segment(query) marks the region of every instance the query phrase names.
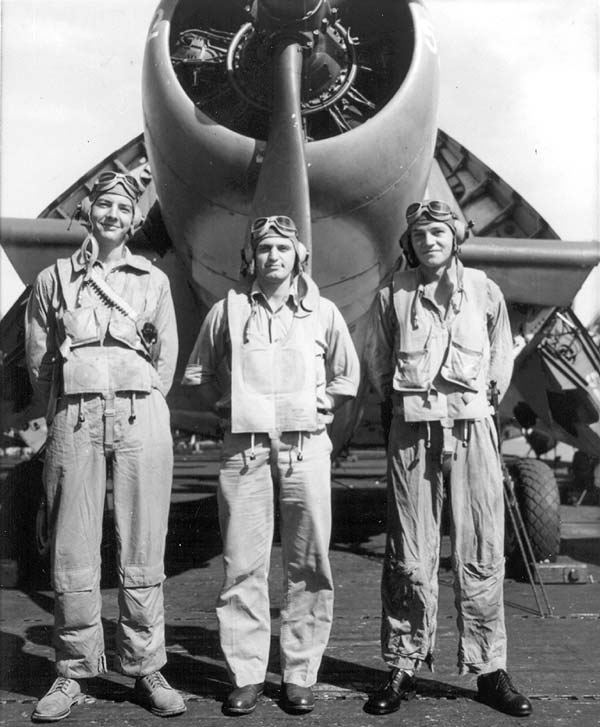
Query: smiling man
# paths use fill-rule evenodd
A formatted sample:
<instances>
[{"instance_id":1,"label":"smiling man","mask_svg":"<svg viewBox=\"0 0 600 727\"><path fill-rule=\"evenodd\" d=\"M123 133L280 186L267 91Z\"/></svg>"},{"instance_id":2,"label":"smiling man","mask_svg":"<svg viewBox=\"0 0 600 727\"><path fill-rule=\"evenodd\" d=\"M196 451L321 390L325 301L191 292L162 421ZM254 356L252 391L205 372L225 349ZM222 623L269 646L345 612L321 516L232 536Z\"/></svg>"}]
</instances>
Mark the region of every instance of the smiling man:
<instances>
[{"instance_id":1,"label":"smiling man","mask_svg":"<svg viewBox=\"0 0 600 727\"><path fill-rule=\"evenodd\" d=\"M441 514L446 485L451 519L452 562L459 634L458 665L461 674L476 674L479 699L516 717L531 714L531 703L515 689L506 671L506 636L503 607L504 550L504 518L503 485L498 443L487 393L493 381L504 395L512 374L512 335L501 289L482 272L464 267L457 256L468 230L445 202L433 200L409 205L406 214L408 227L400 242L410 269L396 272L391 282L375 300L371 342L365 347L368 376L382 400L391 402L393 411L388 447L388 530L382 580L382 656L390 671L388 679L368 701L365 709L375 714L391 713L415 693L414 673L424 663L432 667L435 647Z\"/></svg>"},{"instance_id":2,"label":"smiling man","mask_svg":"<svg viewBox=\"0 0 600 727\"><path fill-rule=\"evenodd\" d=\"M133 176L114 172L101 173L81 207L81 221L91 231L79 251L39 273L27 307L26 353L36 401L47 413L49 432L45 453L44 482L51 539L52 580L55 593L55 642L57 679L35 708L31 719L38 722L58 721L69 714L72 706L85 701L85 680L107 671L101 615L100 552L108 468L112 474L119 583L119 616L116 629L117 669L135 678L135 698L156 715L167 717L185 712L184 700L166 681L159 670L166 664L163 598L164 556L172 478L172 441L166 395L172 383L178 347L175 319L168 278L145 258L131 254L126 243L140 218L137 202L142 190Z\"/></svg>"},{"instance_id":3,"label":"smiling man","mask_svg":"<svg viewBox=\"0 0 600 727\"><path fill-rule=\"evenodd\" d=\"M274 527L274 488L279 507L284 579L284 600L281 612L280 648L282 673L282 707L293 713L306 713L314 708L313 686L329 636L333 611L333 583L328 554L331 527L330 480L331 444L326 427L338 405L355 396L359 378L359 364L346 324L334 304L321 297L312 279L302 271L308 255L289 216L258 217L252 225L249 240L242 253L243 273L249 284L231 292L208 312L189 361L183 383L197 387L202 403L221 415L225 430L218 490L219 519L223 543L225 577L217 605L220 641L234 688L223 707L231 715L252 713L263 690L270 650L270 614L268 576Z\"/></svg>"}]
</instances>

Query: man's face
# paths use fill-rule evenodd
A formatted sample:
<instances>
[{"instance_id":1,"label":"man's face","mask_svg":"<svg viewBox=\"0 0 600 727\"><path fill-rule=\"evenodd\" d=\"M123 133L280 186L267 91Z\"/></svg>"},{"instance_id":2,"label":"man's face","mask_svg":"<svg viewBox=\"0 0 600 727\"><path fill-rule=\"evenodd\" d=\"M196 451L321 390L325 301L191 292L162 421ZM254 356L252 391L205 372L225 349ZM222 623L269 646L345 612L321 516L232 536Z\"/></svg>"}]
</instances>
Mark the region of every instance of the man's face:
<instances>
[{"instance_id":1,"label":"man's face","mask_svg":"<svg viewBox=\"0 0 600 727\"><path fill-rule=\"evenodd\" d=\"M292 275L296 259L296 253L291 240L283 236L271 236L264 238L259 241L255 251L256 276L259 282L282 282Z\"/></svg>"},{"instance_id":2,"label":"man's face","mask_svg":"<svg viewBox=\"0 0 600 727\"><path fill-rule=\"evenodd\" d=\"M414 252L421 265L434 270L448 266L452 258L454 243L454 234L450 227L443 222L431 221L424 221L414 226L411 232L411 241Z\"/></svg>"},{"instance_id":3,"label":"man's face","mask_svg":"<svg viewBox=\"0 0 600 727\"><path fill-rule=\"evenodd\" d=\"M124 241L132 225L134 212L132 200L117 193L106 192L99 195L91 205L90 215L91 231L95 238L100 242L110 243L117 245Z\"/></svg>"}]
</instances>

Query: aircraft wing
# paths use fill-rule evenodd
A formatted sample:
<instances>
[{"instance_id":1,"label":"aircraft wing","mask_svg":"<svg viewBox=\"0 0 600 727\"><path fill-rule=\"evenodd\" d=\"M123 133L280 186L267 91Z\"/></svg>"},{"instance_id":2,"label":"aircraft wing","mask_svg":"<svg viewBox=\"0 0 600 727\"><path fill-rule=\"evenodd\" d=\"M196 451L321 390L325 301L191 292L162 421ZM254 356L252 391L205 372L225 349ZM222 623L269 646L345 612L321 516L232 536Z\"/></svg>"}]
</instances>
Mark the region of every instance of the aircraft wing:
<instances>
[{"instance_id":1,"label":"aircraft wing","mask_svg":"<svg viewBox=\"0 0 600 727\"><path fill-rule=\"evenodd\" d=\"M501 286L508 303L514 335L528 340L540 330L557 306L568 306L590 271L600 260L599 243L561 241L540 216L502 180L467 150L440 130L435 157L428 184L428 195L447 200L458 207L465 218L477 220L476 236L464 244L463 257L466 264L483 269ZM41 270L55 261L57 257L70 255L83 239L86 231L71 219L94 178L102 171L116 168L140 175L147 172L147 158L141 134L101 162L53 202L35 220L4 219L0 221L0 242L23 282L31 284ZM146 254L167 273L170 279L179 321L180 355L174 388L169 398L174 426L204 432L213 431L216 424L213 416L202 414L179 388L178 382L206 311L195 288L188 269L175 254L161 222L154 187L150 181L140 204L147 216L145 225L134 242L136 252ZM523 397L512 386L506 401L514 404ZM528 387L521 376L518 388L527 391ZM543 402L544 419L551 407ZM530 371L521 359L519 370ZM562 426L557 432L560 438L565 439ZM510 417L513 413L505 408L505 416Z\"/></svg>"}]
</instances>

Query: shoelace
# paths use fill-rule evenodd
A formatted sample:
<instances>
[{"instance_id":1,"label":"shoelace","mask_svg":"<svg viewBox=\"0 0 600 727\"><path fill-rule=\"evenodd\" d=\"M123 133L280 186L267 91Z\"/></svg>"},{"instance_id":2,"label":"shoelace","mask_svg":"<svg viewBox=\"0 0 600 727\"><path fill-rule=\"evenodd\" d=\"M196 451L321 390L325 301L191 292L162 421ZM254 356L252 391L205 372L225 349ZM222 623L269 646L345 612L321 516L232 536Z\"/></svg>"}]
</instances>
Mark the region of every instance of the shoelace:
<instances>
[{"instance_id":1,"label":"shoelace","mask_svg":"<svg viewBox=\"0 0 600 727\"><path fill-rule=\"evenodd\" d=\"M74 681L69 678L62 677L58 677L53 684L48 693L51 694L60 691L68 695L68 688L71 681Z\"/></svg>"},{"instance_id":2,"label":"shoelace","mask_svg":"<svg viewBox=\"0 0 600 727\"><path fill-rule=\"evenodd\" d=\"M392 688L397 691L402 688L402 684L405 679L406 681L406 686L411 682L411 676L404 671L399 668L391 677L389 683Z\"/></svg>"},{"instance_id":3,"label":"shoelace","mask_svg":"<svg viewBox=\"0 0 600 727\"><path fill-rule=\"evenodd\" d=\"M517 691L512 683L510 678L508 674L501 670L498 675L496 686L499 691L501 689L505 691L516 693Z\"/></svg>"},{"instance_id":4,"label":"shoelace","mask_svg":"<svg viewBox=\"0 0 600 727\"><path fill-rule=\"evenodd\" d=\"M155 672L143 678L146 683L152 691L157 688L169 688L169 686L162 674L159 672Z\"/></svg>"}]
</instances>

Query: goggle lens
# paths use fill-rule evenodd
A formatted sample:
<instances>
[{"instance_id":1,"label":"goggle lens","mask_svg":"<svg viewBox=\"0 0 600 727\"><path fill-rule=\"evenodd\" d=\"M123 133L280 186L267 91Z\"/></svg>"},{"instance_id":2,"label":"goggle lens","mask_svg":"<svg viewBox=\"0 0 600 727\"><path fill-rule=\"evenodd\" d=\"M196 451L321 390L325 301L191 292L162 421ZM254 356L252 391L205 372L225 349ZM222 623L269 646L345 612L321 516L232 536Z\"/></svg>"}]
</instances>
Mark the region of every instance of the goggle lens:
<instances>
[{"instance_id":1,"label":"goggle lens","mask_svg":"<svg viewBox=\"0 0 600 727\"><path fill-rule=\"evenodd\" d=\"M120 183L135 197L136 201L141 195L143 191L136 178L131 175L118 172L107 171L100 174L94 182L92 190L92 195L111 189Z\"/></svg>"},{"instance_id":2,"label":"goggle lens","mask_svg":"<svg viewBox=\"0 0 600 727\"><path fill-rule=\"evenodd\" d=\"M273 228L288 238L290 235L297 236L297 229L295 224L290 217L282 215L277 216L261 217L255 219L251 227L251 236L258 236L267 231L268 229Z\"/></svg>"},{"instance_id":3,"label":"goggle lens","mask_svg":"<svg viewBox=\"0 0 600 727\"><path fill-rule=\"evenodd\" d=\"M446 202L438 200L432 200L422 203L413 203L409 205L406 211L406 221L410 224L420 217L422 214L426 213L434 219L442 221L454 218L454 215L450 207Z\"/></svg>"}]
</instances>

